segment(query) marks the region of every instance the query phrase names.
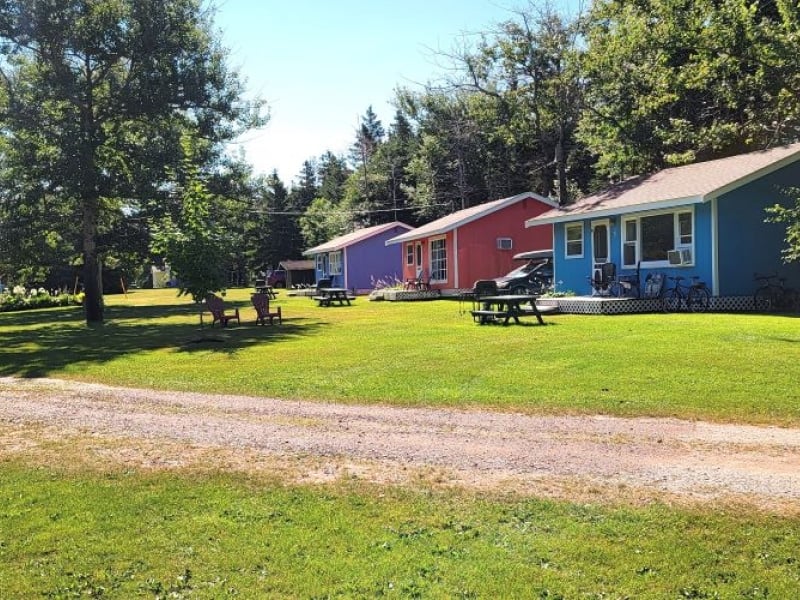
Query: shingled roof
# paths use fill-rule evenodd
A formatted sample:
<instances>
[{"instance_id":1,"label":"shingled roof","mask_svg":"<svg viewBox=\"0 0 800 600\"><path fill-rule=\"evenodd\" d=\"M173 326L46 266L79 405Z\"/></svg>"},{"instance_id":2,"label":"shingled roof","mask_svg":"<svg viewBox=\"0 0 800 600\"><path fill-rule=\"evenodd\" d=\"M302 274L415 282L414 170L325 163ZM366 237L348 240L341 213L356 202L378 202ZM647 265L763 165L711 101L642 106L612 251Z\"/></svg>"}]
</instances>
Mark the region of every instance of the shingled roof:
<instances>
[{"instance_id":1,"label":"shingled roof","mask_svg":"<svg viewBox=\"0 0 800 600\"><path fill-rule=\"evenodd\" d=\"M388 240L387 245L425 238L435 235L439 235L455 229L463 225L526 199L531 199L539 201L551 206L556 205L554 201L532 192L525 192L517 195L480 204L452 213L434 221Z\"/></svg>"},{"instance_id":2,"label":"shingled roof","mask_svg":"<svg viewBox=\"0 0 800 600\"><path fill-rule=\"evenodd\" d=\"M705 202L737 188L800 159L800 143L745 154L666 169L653 174L629 179L598 193L583 198L570 205L556 208L526 221L527 226L576 220L585 217L601 217L639 210L666 208Z\"/></svg>"},{"instance_id":3,"label":"shingled roof","mask_svg":"<svg viewBox=\"0 0 800 600\"><path fill-rule=\"evenodd\" d=\"M324 253L337 251L374 236L397 227L401 227L407 230L413 229L408 225L398 221L393 222L360 229L350 233L332 239L322 244L306 250L302 253L307 256Z\"/></svg>"}]
</instances>

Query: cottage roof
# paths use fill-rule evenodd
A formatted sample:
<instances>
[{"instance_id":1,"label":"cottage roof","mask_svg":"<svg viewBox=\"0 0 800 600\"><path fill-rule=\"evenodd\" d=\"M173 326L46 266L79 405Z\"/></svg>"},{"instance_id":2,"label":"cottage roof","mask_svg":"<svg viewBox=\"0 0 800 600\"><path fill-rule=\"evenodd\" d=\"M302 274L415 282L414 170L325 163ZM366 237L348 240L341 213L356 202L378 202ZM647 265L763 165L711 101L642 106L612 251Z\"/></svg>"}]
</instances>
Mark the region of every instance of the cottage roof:
<instances>
[{"instance_id":1,"label":"cottage roof","mask_svg":"<svg viewBox=\"0 0 800 600\"><path fill-rule=\"evenodd\" d=\"M280 261L279 268L283 268L285 270L290 271L309 270L313 270L315 265L313 260L292 260L289 259Z\"/></svg>"},{"instance_id":2,"label":"cottage roof","mask_svg":"<svg viewBox=\"0 0 800 600\"><path fill-rule=\"evenodd\" d=\"M332 239L322 244L306 250L302 254L309 256L329 252L337 251L390 230L396 227L400 227L408 230L412 229L410 225L398 221L360 229L355 231Z\"/></svg>"},{"instance_id":3,"label":"cottage roof","mask_svg":"<svg viewBox=\"0 0 800 600\"><path fill-rule=\"evenodd\" d=\"M588 216L594 217L607 216L640 210L658 209L705 202L737 188L800 159L800 143L740 155L665 169L653 174L631 178L595 194L583 198L570 205L556 208L526 221L528 227L537 225L575 220Z\"/></svg>"},{"instance_id":4,"label":"cottage roof","mask_svg":"<svg viewBox=\"0 0 800 600\"><path fill-rule=\"evenodd\" d=\"M387 240L386 245L426 238L435 235L440 235L453 230L459 227L528 198L536 200L550 206L557 206L556 202L532 192L525 192L517 195L488 202L460 210L405 233Z\"/></svg>"}]
</instances>

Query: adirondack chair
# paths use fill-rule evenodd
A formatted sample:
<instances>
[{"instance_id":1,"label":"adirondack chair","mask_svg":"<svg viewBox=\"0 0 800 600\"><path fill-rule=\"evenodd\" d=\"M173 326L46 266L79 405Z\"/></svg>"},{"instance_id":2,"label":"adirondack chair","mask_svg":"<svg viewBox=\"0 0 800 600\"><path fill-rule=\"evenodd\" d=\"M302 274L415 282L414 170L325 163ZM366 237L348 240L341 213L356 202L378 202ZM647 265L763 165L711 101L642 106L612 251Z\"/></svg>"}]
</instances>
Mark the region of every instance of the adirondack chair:
<instances>
[{"instance_id":1,"label":"adirondack chair","mask_svg":"<svg viewBox=\"0 0 800 600\"><path fill-rule=\"evenodd\" d=\"M219 322L222 328L226 326L230 320L235 320L240 323L240 320L238 308L234 309L234 314L226 314L223 299L213 294L208 294L205 300L207 308L212 315L212 328L215 323Z\"/></svg>"},{"instance_id":2,"label":"adirondack chair","mask_svg":"<svg viewBox=\"0 0 800 600\"><path fill-rule=\"evenodd\" d=\"M277 307L275 311L270 311L269 302L269 295L261 293L257 293L255 294L251 294L251 301L257 313L256 324L265 325L268 321L270 325L274 324L274 320L277 318L279 324L282 323L281 307Z\"/></svg>"}]
</instances>

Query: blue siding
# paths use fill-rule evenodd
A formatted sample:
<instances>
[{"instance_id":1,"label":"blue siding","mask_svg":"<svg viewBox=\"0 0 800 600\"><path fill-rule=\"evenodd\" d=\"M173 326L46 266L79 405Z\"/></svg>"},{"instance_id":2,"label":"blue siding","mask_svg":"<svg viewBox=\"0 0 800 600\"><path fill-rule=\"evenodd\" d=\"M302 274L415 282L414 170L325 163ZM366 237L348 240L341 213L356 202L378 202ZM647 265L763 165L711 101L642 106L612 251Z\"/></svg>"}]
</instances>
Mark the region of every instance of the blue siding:
<instances>
[{"instance_id":1,"label":"blue siding","mask_svg":"<svg viewBox=\"0 0 800 600\"><path fill-rule=\"evenodd\" d=\"M764 273L776 272L787 279L787 285L800 288L800 267L797 263L783 264L780 251L784 248L785 224L765 223L765 208L776 203L788 204L793 202L787 193L787 188L800 186L800 164L794 163L767 176L725 194L718 199L718 234L720 295L751 295L756 286L753 276L755 272Z\"/></svg>"},{"instance_id":2,"label":"blue siding","mask_svg":"<svg viewBox=\"0 0 800 600\"><path fill-rule=\"evenodd\" d=\"M566 258L565 233L565 224L556 224L554 228L554 258L556 287L557 291L570 291L580 295L590 295L592 291L589 281L592 270L591 221L604 219L587 219L582 221L584 228L584 253L581 259ZM680 208L680 210L694 209L694 254L694 265L683 267L659 267L650 269L642 268L640 275L642 283L649 272L660 272L670 276L696 277L712 286L713 260L711 249L712 209L709 203ZM635 275L635 269L622 269L622 235L621 230L622 216L634 216L638 214L648 214L649 211L638 211L610 217L609 233L610 243L610 260L617 265L619 276Z\"/></svg>"}]
</instances>

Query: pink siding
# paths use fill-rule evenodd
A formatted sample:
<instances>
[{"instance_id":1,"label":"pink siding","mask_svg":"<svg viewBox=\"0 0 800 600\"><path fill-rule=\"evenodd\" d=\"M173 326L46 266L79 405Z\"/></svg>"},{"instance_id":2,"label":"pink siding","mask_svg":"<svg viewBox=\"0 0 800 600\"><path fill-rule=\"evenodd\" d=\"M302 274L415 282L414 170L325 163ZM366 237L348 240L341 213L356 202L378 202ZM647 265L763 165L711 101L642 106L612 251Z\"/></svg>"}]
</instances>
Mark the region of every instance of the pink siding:
<instances>
[{"instance_id":1,"label":"pink siding","mask_svg":"<svg viewBox=\"0 0 800 600\"><path fill-rule=\"evenodd\" d=\"M448 280L444 283L433 283L431 288L446 290L471 288L477 279L491 279L503 275L522 263L513 260L513 255L524 251L551 249L553 242L552 224L526 228L525 221L553 208L533 198L527 198L473 221L445 234L447 240ZM405 264L408 244L416 245L418 241L402 243L403 279L412 279L416 273L416 265ZM430 263L430 240L441 236L422 239L422 265L428 275ZM512 239L512 250L498 250L496 241L499 237ZM454 248L457 239L458 255L457 262ZM456 263L459 270L457 281L455 275Z\"/></svg>"}]
</instances>

